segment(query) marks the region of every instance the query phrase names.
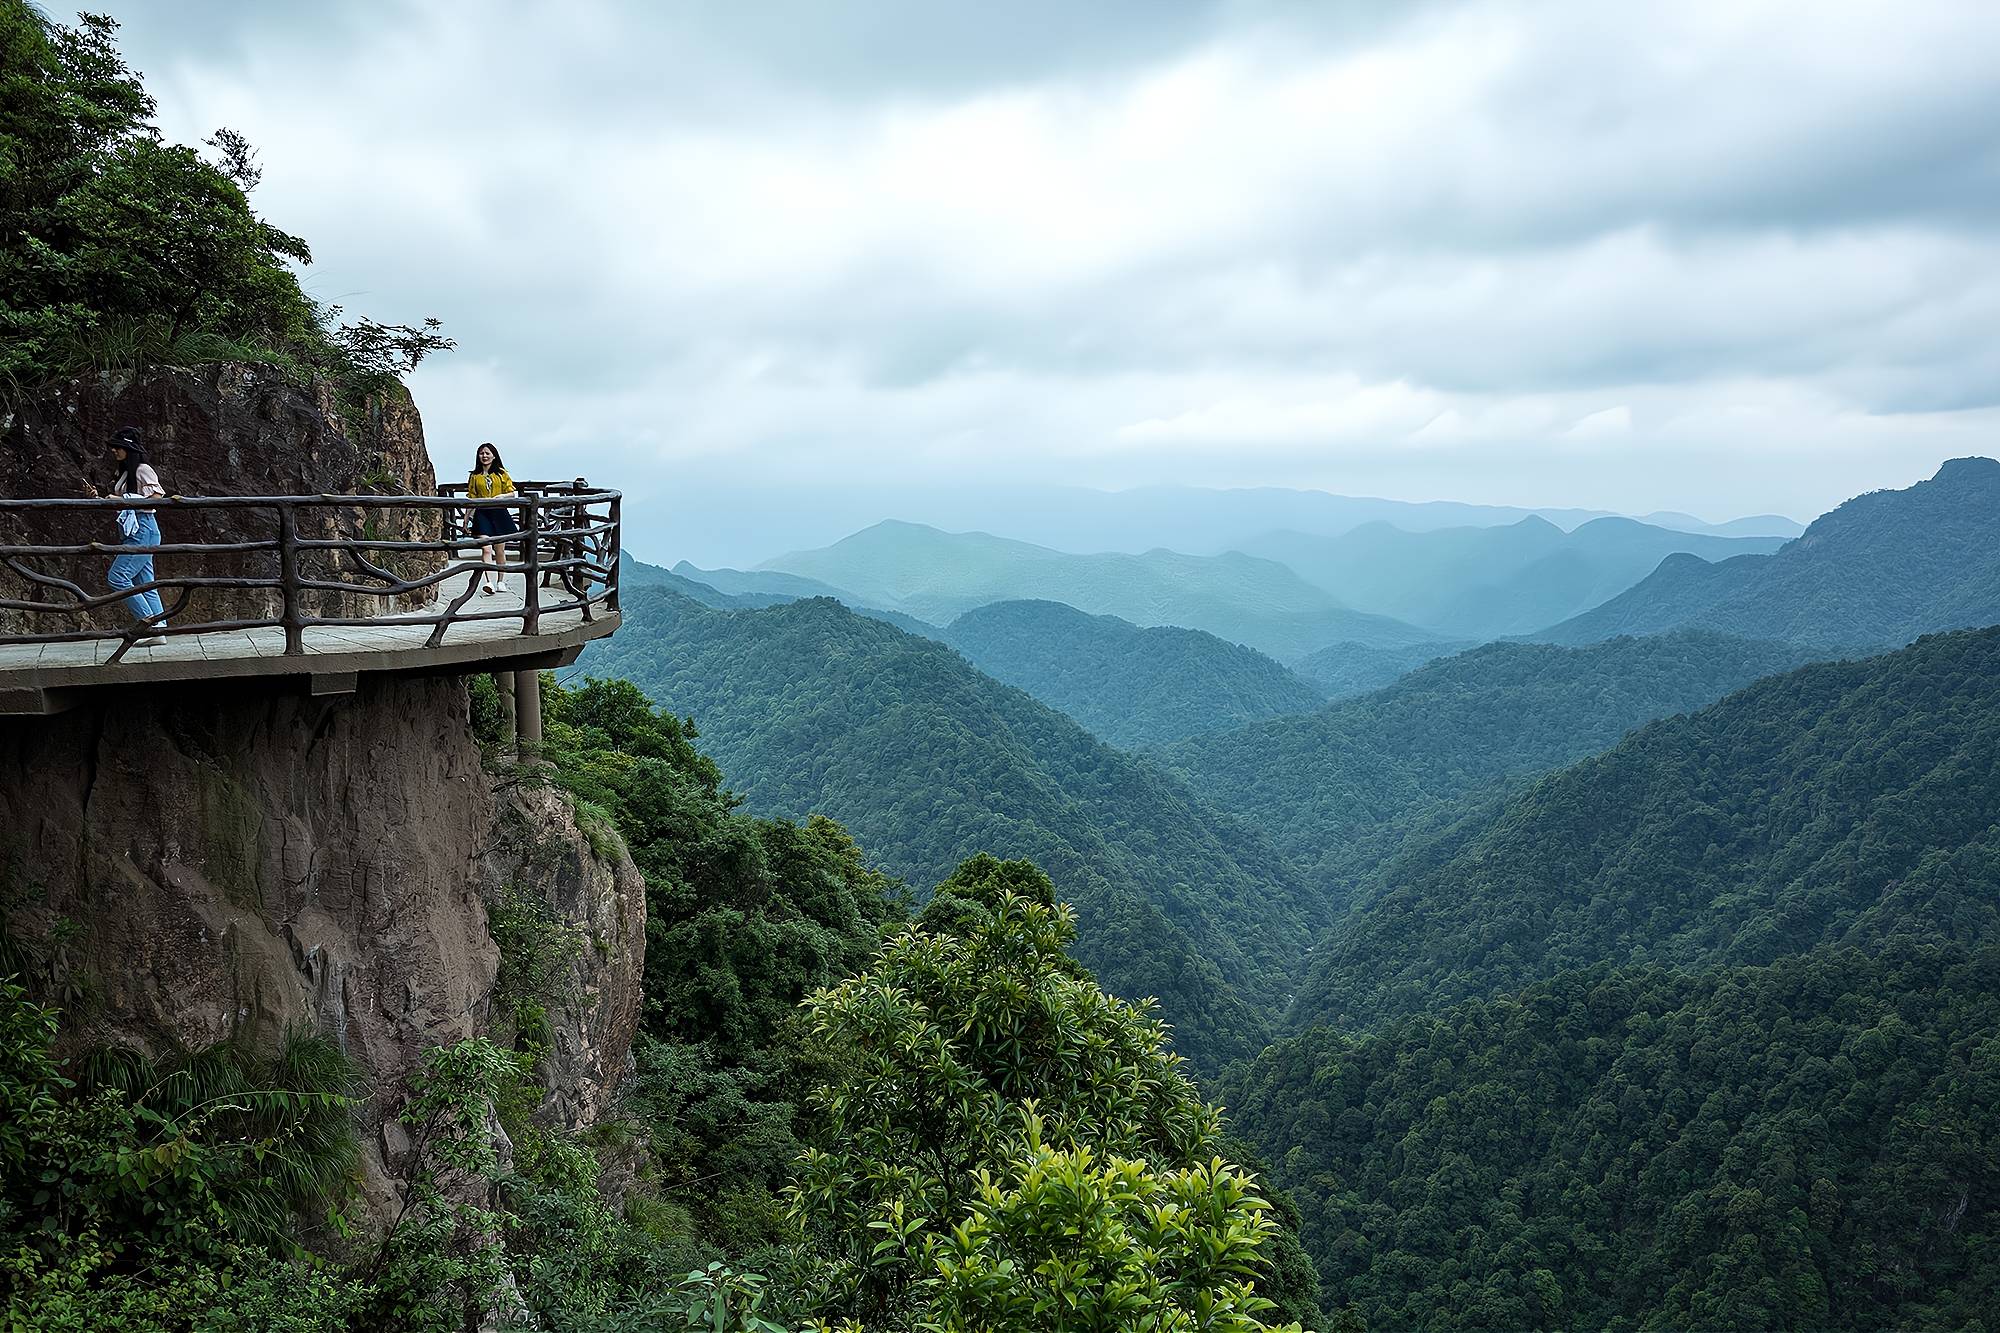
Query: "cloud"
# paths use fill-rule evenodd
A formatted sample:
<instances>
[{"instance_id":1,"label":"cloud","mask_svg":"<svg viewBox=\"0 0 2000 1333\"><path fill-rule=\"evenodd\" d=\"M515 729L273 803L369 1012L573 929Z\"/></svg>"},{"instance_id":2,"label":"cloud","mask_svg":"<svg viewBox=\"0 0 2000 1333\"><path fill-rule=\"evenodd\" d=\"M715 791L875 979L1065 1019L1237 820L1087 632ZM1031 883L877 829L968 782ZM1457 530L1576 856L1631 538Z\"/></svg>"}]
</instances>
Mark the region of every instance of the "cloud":
<instances>
[{"instance_id":1,"label":"cloud","mask_svg":"<svg viewBox=\"0 0 2000 1333\"><path fill-rule=\"evenodd\" d=\"M129 50L160 98L163 124L184 140L229 123L263 149L262 209L315 245L314 291L387 318L440 314L463 347L416 377L437 448L508 433L525 459L586 460L637 489L790 470L858 487L920 475L943 487L986 475L1091 483L1339 484L1357 468L1387 493L1632 508L1816 511L1856 489L1902 482L1951 454L1990 450L2000 372L2000 67L2000 7L1953 0L1723 0L1638 7L1569 0L1328 6L1264 1L946 6L899 0L863 4L439 6L408 2L350 6L125 5Z\"/></svg>"}]
</instances>

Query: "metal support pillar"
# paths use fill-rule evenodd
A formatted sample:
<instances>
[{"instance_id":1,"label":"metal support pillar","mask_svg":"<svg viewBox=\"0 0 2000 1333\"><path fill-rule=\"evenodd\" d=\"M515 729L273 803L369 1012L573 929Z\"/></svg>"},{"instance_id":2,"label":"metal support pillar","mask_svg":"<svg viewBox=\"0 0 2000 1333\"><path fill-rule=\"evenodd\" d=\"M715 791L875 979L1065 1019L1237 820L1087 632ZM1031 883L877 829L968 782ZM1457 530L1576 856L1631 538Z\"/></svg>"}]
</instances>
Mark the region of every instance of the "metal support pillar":
<instances>
[{"instance_id":1,"label":"metal support pillar","mask_svg":"<svg viewBox=\"0 0 2000 1333\"><path fill-rule=\"evenodd\" d=\"M517 747L525 756L532 757L537 755L543 739L542 704L538 672L534 670L522 670L514 673L514 683Z\"/></svg>"}]
</instances>

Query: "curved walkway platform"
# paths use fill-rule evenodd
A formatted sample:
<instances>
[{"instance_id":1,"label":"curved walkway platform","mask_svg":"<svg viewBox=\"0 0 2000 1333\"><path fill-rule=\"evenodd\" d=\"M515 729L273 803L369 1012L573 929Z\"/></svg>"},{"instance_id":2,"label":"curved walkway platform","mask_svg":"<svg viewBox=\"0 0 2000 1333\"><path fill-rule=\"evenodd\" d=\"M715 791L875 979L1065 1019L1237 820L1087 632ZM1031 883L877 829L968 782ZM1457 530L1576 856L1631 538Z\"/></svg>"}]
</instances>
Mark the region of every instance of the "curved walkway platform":
<instances>
[{"instance_id":1,"label":"curved walkway platform","mask_svg":"<svg viewBox=\"0 0 2000 1333\"><path fill-rule=\"evenodd\" d=\"M83 690L125 685L261 679L323 695L351 692L361 677L373 674L426 674L549 669L571 663L587 642L613 634L620 624L619 612L597 602L587 622L579 609L541 613L536 634L521 632L524 575L508 575L503 591L487 597L475 593L466 605L483 613L508 613L502 618L452 621L436 646L429 643L433 625L407 622L413 616L435 614L436 607L363 625L312 626L303 630L303 655L286 655L284 629L220 630L173 637L156 647L132 647L116 662L109 662L118 640L0 645L0 716L60 712ZM471 570L441 586L443 605L456 600L477 573Z\"/></svg>"},{"instance_id":2,"label":"curved walkway platform","mask_svg":"<svg viewBox=\"0 0 2000 1333\"><path fill-rule=\"evenodd\" d=\"M452 486L435 495L369 495L162 497L150 502L164 529L203 532L219 539L113 546L75 536L107 527L126 500L91 497L0 501L0 608L35 625L0 635L0 716L60 712L87 691L178 683L266 681L319 694L348 693L369 675L493 672L529 680L535 670L568 664L588 641L612 634L619 624L620 495L574 482L520 482L509 496L474 500ZM116 619L138 594L156 597L151 615L164 616L163 643L140 647L136 621L120 629L93 628L89 617L109 610ZM495 544L512 553L501 591L481 594L475 582L497 566L479 563ZM329 593L392 607L379 615L314 613ZM251 603L210 607L207 621L183 609L203 590L249 594ZM95 591L110 581L101 563L116 555L147 561L120 587ZM475 535L476 519L497 513L507 521L496 537Z\"/></svg>"}]
</instances>

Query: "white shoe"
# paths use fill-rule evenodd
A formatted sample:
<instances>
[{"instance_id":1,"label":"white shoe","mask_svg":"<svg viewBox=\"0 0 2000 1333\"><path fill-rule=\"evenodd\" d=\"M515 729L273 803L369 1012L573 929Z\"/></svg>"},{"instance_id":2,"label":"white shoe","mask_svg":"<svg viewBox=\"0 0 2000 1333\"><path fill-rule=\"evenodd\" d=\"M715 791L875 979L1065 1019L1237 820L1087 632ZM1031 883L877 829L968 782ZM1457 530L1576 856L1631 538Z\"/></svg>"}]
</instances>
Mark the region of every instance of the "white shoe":
<instances>
[{"instance_id":1,"label":"white shoe","mask_svg":"<svg viewBox=\"0 0 2000 1333\"><path fill-rule=\"evenodd\" d=\"M163 636L154 635L134 640L134 646L144 647L163 646L166 641Z\"/></svg>"}]
</instances>

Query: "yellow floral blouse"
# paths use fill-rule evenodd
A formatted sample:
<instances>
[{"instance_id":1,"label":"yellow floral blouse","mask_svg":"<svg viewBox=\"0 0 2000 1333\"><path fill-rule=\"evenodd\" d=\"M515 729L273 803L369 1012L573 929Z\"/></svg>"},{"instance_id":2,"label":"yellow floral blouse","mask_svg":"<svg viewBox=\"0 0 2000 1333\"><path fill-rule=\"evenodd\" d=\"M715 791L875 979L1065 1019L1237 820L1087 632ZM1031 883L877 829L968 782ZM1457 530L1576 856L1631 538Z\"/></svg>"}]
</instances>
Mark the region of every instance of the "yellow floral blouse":
<instances>
[{"instance_id":1,"label":"yellow floral blouse","mask_svg":"<svg viewBox=\"0 0 2000 1333\"><path fill-rule=\"evenodd\" d=\"M503 468L490 473L475 471L469 474L467 486L468 497L474 499L489 499L513 493L515 488L510 476Z\"/></svg>"}]
</instances>

